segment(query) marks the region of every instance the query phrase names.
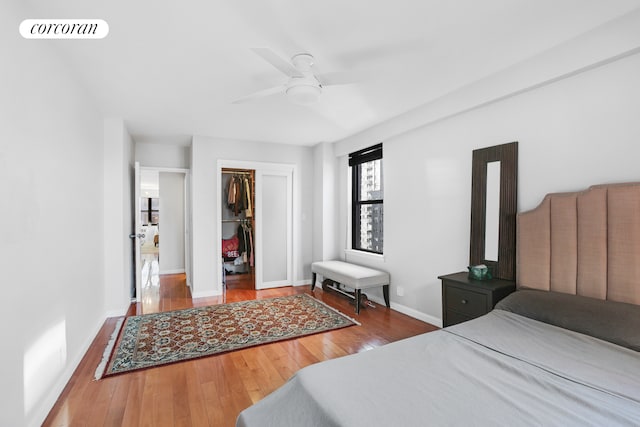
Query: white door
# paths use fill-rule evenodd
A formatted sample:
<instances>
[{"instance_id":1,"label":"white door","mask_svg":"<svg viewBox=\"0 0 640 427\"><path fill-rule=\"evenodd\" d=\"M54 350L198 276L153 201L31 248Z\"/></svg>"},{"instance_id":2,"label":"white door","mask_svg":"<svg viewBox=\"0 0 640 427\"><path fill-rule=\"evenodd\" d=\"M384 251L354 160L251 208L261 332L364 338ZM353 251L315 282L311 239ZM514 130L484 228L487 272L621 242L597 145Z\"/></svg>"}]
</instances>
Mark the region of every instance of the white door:
<instances>
[{"instance_id":1,"label":"white door","mask_svg":"<svg viewBox=\"0 0 640 427\"><path fill-rule=\"evenodd\" d=\"M292 181L291 172L276 171L276 172L262 171L257 178L260 182L261 196L261 225L258 225L258 230L262 232L258 251L261 251L261 280L257 281L256 288L262 289L292 285Z\"/></svg>"},{"instance_id":2,"label":"white door","mask_svg":"<svg viewBox=\"0 0 640 427\"><path fill-rule=\"evenodd\" d=\"M191 241L191 216L190 212L191 200L191 181L189 173L185 173L184 188L184 243L185 251L184 253L185 257L184 261L187 286L192 290L193 290L191 282L192 272Z\"/></svg>"},{"instance_id":3,"label":"white door","mask_svg":"<svg viewBox=\"0 0 640 427\"><path fill-rule=\"evenodd\" d=\"M137 302L141 302L141 272L142 268L141 261L141 238L145 238L141 230L142 226L141 221L140 208L140 166L139 162L135 162L134 183L134 212L133 212L135 227L135 231L132 236L134 241L135 271L135 298Z\"/></svg>"},{"instance_id":4,"label":"white door","mask_svg":"<svg viewBox=\"0 0 640 427\"><path fill-rule=\"evenodd\" d=\"M143 298L143 291L153 285L156 290L159 283L159 266L158 262L159 244L156 244L155 237L158 232L157 216L158 208L158 173L147 168L142 168L137 161L135 167L134 216L135 230L134 237L136 294L136 301L141 302ZM153 294L147 293L143 299L148 300ZM143 211L145 215L143 220Z\"/></svg>"}]
</instances>

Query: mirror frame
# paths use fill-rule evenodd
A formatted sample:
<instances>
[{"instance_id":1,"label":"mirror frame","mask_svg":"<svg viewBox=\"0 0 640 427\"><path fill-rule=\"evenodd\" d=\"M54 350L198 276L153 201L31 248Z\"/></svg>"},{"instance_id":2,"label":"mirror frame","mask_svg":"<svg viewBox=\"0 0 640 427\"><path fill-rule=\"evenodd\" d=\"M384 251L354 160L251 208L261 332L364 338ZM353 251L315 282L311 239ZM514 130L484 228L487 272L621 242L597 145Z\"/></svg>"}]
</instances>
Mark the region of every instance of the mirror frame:
<instances>
[{"instance_id":1,"label":"mirror frame","mask_svg":"<svg viewBox=\"0 0 640 427\"><path fill-rule=\"evenodd\" d=\"M471 222L470 249L470 265L484 264L489 267L494 278L509 280L515 280L516 242L517 183L518 153L518 141L474 150L472 160ZM487 163L501 161L498 254L498 261L485 259L486 202Z\"/></svg>"}]
</instances>

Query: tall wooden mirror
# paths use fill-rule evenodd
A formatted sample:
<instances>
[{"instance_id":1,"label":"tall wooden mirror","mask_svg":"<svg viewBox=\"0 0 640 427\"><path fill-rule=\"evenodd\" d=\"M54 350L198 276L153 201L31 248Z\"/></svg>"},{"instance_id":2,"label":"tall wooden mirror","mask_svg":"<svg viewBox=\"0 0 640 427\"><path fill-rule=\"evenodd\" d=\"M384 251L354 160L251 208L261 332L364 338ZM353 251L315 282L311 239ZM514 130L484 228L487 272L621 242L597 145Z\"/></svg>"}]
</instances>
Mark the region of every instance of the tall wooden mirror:
<instances>
[{"instance_id":1,"label":"tall wooden mirror","mask_svg":"<svg viewBox=\"0 0 640 427\"><path fill-rule=\"evenodd\" d=\"M475 150L474 149L472 163L471 231L470 248L470 265L486 264L490 269L493 277L509 280L515 280L515 246L516 232L518 143L514 142Z\"/></svg>"}]
</instances>

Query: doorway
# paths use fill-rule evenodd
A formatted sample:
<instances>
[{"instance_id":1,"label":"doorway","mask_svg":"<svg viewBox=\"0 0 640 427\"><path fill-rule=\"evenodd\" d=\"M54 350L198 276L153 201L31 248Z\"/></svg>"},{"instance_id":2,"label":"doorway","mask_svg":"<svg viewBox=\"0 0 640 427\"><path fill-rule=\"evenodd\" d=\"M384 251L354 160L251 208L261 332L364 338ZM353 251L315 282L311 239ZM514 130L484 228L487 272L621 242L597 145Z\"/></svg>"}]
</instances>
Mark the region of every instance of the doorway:
<instances>
[{"instance_id":1,"label":"doorway","mask_svg":"<svg viewBox=\"0 0 640 427\"><path fill-rule=\"evenodd\" d=\"M159 275L182 275L185 285L190 288L190 216L189 179L188 169L141 167L135 162L135 210L134 215L136 231L135 236L135 271L136 279L135 300L147 304L153 304L153 290L159 291ZM145 301L141 301L144 295Z\"/></svg>"},{"instance_id":2,"label":"doorway","mask_svg":"<svg viewBox=\"0 0 640 427\"><path fill-rule=\"evenodd\" d=\"M139 224L138 231L140 240L137 248L140 252L141 266L140 265L141 277L141 288L156 288L159 284L158 277L160 272L159 267L159 215L160 211L159 194L159 171L148 169L140 169L140 187L139 208L136 213L139 217Z\"/></svg>"},{"instance_id":3,"label":"doorway","mask_svg":"<svg viewBox=\"0 0 640 427\"><path fill-rule=\"evenodd\" d=\"M255 289L255 215L256 211L255 200L255 170L232 168L223 168L221 172L221 192L222 198L220 216L221 220L223 284L226 289Z\"/></svg>"}]
</instances>

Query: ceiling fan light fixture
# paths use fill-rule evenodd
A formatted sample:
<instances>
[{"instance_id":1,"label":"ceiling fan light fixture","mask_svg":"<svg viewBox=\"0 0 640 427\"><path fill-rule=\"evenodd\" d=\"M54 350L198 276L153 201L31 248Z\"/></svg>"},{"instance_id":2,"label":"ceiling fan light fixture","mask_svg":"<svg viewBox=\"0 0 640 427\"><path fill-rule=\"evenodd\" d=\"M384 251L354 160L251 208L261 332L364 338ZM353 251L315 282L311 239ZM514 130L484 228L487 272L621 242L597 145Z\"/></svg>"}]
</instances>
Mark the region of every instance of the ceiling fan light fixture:
<instances>
[{"instance_id":1,"label":"ceiling fan light fixture","mask_svg":"<svg viewBox=\"0 0 640 427\"><path fill-rule=\"evenodd\" d=\"M290 101L296 104L301 105L310 105L315 103L318 101L321 91L320 87L312 85L295 85L287 88L286 94Z\"/></svg>"}]
</instances>

